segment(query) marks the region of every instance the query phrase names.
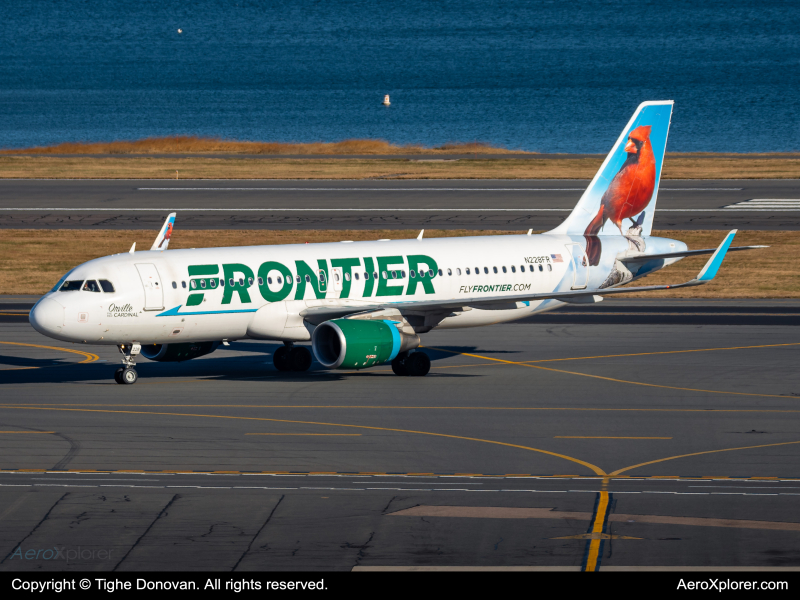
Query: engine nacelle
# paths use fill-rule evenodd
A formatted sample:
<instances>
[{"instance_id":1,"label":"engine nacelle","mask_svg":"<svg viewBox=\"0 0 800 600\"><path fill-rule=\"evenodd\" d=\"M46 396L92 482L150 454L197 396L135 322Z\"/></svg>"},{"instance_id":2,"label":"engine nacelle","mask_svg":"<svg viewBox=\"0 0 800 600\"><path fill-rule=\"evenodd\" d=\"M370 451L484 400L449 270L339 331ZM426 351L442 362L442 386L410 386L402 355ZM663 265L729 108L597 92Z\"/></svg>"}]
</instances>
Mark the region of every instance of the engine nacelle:
<instances>
[{"instance_id":1,"label":"engine nacelle","mask_svg":"<svg viewBox=\"0 0 800 600\"><path fill-rule=\"evenodd\" d=\"M321 323L314 331L312 338L312 348L317 359L324 367L334 369L362 369L393 360L399 353L419 346L420 340L416 334L410 335L399 330L395 321L387 320L335 319Z\"/></svg>"},{"instance_id":2,"label":"engine nacelle","mask_svg":"<svg viewBox=\"0 0 800 600\"><path fill-rule=\"evenodd\" d=\"M149 345L143 345L140 352L141 355L150 360L160 362L178 362L192 359L212 353L219 346L220 342L197 342L195 343L161 344Z\"/></svg>"}]
</instances>

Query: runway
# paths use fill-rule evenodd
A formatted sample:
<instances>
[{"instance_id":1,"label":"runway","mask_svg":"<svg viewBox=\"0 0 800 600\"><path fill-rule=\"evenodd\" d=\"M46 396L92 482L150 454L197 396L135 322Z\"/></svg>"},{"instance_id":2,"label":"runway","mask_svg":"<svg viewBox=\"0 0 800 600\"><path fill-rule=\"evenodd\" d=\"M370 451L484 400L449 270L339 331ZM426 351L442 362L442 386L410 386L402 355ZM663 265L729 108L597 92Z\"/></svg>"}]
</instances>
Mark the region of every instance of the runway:
<instances>
[{"instance_id":1,"label":"runway","mask_svg":"<svg viewBox=\"0 0 800 600\"><path fill-rule=\"evenodd\" d=\"M244 340L186 364L139 362L140 381L134 386L118 386L110 379L118 359L116 348L62 344L36 334L25 320L32 298L6 298L0 305L0 415L0 570L83 569L365 570L386 568L513 567L524 569L607 570L648 567L796 567L798 560L800 465L799 301L612 300L515 324L426 334L422 341L435 364L427 378L399 378L385 366L357 373L324 371L315 363L309 373L278 374L269 361L276 344ZM57 546L94 550L92 557L72 561L18 560L13 551Z\"/></svg>"},{"instance_id":2,"label":"runway","mask_svg":"<svg viewBox=\"0 0 800 600\"><path fill-rule=\"evenodd\" d=\"M188 229L314 229L431 228L454 229L545 230L557 226L568 215L590 182L583 180L141 180L0 180L0 228L78 228L157 229L168 211L178 212L179 226ZM790 230L800 226L800 180L668 180L661 183L655 224L658 229L733 229Z\"/></svg>"}]
</instances>

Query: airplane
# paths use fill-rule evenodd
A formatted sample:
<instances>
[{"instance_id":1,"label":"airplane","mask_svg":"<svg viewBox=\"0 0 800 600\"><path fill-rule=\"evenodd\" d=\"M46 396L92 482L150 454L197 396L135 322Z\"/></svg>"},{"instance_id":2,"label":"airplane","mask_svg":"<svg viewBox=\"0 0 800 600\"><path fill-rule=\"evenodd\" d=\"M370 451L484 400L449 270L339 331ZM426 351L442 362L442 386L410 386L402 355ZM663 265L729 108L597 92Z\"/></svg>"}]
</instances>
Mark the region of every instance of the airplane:
<instances>
[{"instance_id":1,"label":"airplane","mask_svg":"<svg viewBox=\"0 0 800 600\"><path fill-rule=\"evenodd\" d=\"M430 331L509 322L574 303L596 303L608 295L673 289L704 284L714 279L727 252L766 246L730 247L736 231L729 232L717 248L689 250L684 242L650 235L674 101L648 101L638 107L567 220L548 233L424 239L424 229L416 239L173 250L167 251L176 215L170 213L150 251L131 251L88 261L69 271L30 311L30 323L39 333L64 342L117 345L123 360L114 377L118 384L133 384L139 379L134 365L138 355L154 361L169 362L195 359L241 338L283 342L272 356L277 371L306 371L312 364L312 352L300 342L310 342L314 357L323 368L357 370L388 363L399 376L424 376L430 371L430 358L420 348L420 336ZM712 255L695 279L675 285L620 287L685 258L703 254Z\"/></svg>"}]
</instances>

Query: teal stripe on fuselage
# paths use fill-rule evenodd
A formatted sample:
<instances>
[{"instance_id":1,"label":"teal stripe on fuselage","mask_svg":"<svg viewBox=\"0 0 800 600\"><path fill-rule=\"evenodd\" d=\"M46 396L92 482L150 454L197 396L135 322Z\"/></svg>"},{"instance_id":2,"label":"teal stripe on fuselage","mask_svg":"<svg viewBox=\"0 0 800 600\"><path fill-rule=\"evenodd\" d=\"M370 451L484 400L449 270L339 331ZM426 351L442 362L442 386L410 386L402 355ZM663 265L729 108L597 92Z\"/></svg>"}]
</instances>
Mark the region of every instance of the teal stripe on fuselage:
<instances>
[{"instance_id":1,"label":"teal stripe on fuselage","mask_svg":"<svg viewBox=\"0 0 800 600\"><path fill-rule=\"evenodd\" d=\"M237 309L231 310L209 311L182 312L178 312L182 305L156 315L157 317L168 316L184 316L225 314L246 313L256 312L259 309Z\"/></svg>"}]
</instances>

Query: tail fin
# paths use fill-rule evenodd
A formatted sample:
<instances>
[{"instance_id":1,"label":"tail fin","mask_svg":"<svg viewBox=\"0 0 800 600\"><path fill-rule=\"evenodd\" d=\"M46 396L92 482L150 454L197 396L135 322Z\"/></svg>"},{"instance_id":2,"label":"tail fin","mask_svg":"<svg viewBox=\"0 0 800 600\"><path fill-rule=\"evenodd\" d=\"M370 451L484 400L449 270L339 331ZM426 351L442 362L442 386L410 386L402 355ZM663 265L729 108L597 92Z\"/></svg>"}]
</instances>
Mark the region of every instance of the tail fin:
<instances>
[{"instance_id":1,"label":"tail fin","mask_svg":"<svg viewBox=\"0 0 800 600\"><path fill-rule=\"evenodd\" d=\"M641 227L641 235L650 235L673 105L671 101L650 101L640 104L573 211L565 221L551 232L556 234L599 235L619 235L623 219L635 227ZM625 208L615 211L611 210L615 201Z\"/></svg>"},{"instance_id":2,"label":"tail fin","mask_svg":"<svg viewBox=\"0 0 800 600\"><path fill-rule=\"evenodd\" d=\"M170 213L164 223L150 250L153 251L162 251L167 249L171 236L176 216L176 213Z\"/></svg>"}]
</instances>

